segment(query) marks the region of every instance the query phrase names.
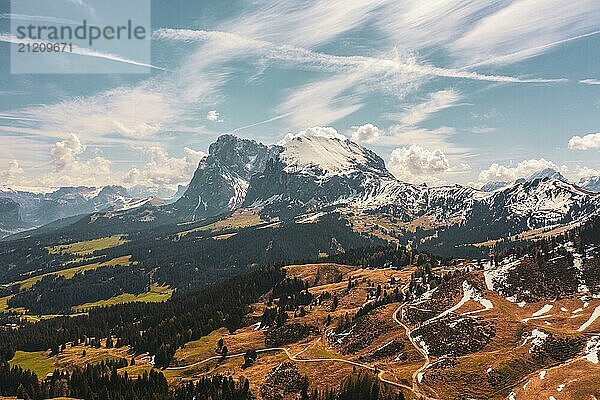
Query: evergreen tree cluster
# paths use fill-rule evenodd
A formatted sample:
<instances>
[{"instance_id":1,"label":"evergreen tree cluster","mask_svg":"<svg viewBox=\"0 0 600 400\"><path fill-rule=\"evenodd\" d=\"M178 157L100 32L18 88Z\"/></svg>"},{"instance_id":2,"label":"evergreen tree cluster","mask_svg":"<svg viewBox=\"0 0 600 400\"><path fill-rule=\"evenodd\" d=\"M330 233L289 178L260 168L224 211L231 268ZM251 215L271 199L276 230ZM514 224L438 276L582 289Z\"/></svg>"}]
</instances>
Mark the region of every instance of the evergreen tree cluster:
<instances>
[{"instance_id":1,"label":"evergreen tree cluster","mask_svg":"<svg viewBox=\"0 0 600 400\"><path fill-rule=\"evenodd\" d=\"M351 249L343 253L327 257L321 261L330 263L330 262L348 265L354 265L372 268L393 268L400 269L412 264L421 265L427 262L432 263L441 261L440 259L431 255L414 250L410 250L403 246L393 247L378 246L376 247L367 247Z\"/></svg>"},{"instance_id":2,"label":"evergreen tree cluster","mask_svg":"<svg viewBox=\"0 0 600 400\"><path fill-rule=\"evenodd\" d=\"M11 367L3 361L0 365L0 396L16 396L21 399L28 400L38 400L57 397L71 397L89 400L147 400L155 400L170 399L168 384L162 373L152 370L134 379L129 378L127 374L117 374L117 365L102 362L94 365L89 364L84 368L77 368L70 372L61 372L57 370L48 378L40 381L36 375L28 370L24 370L17 366Z\"/></svg>"},{"instance_id":3,"label":"evergreen tree cluster","mask_svg":"<svg viewBox=\"0 0 600 400\"><path fill-rule=\"evenodd\" d=\"M168 366L176 350L188 341L195 340L214 330L224 326L231 330L238 328L243 316L247 313L249 304L255 302L285 276L279 268L266 267L256 269L250 273L239 276L196 293L180 296L163 303L131 303L90 310L89 315L74 317L61 317L44 320L34 324L25 323L17 329L0 330L0 360L8 361L13 357L16 350L33 351L42 351L60 346L65 343L91 338L117 337L120 345L130 345L137 354L145 352L156 355L155 360L157 366L162 367Z\"/></svg>"},{"instance_id":4,"label":"evergreen tree cluster","mask_svg":"<svg viewBox=\"0 0 600 400\"><path fill-rule=\"evenodd\" d=\"M149 290L149 277L145 272L135 267L126 267L117 266L113 267L105 267L76 274L70 279L60 276L51 275L44 277L29 289L16 294L8 302L10 308L22 307L34 314L53 314L70 313L73 306L105 299L124 293L139 294Z\"/></svg>"},{"instance_id":5,"label":"evergreen tree cluster","mask_svg":"<svg viewBox=\"0 0 600 400\"><path fill-rule=\"evenodd\" d=\"M389 389L379 380L376 374L370 371L355 371L345 379L339 391L337 390L328 389L321 392L316 391L306 398L308 400L404 400L405 398L402 392Z\"/></svg>"},{"instance_id":6,"label":"evergreen tree cluster","mask_svg":"<svg viewBox=\"0 0 600 400\"><path fill-rule=\"evenodd\" d=\"M232 377L225 377L218 375L211 377L204 377L197 381L184 384L180 386L173 391L172 400L248 400L253 399L249 389L249 381L243 378L236 382Z\"/></svg>"}]
</instances>

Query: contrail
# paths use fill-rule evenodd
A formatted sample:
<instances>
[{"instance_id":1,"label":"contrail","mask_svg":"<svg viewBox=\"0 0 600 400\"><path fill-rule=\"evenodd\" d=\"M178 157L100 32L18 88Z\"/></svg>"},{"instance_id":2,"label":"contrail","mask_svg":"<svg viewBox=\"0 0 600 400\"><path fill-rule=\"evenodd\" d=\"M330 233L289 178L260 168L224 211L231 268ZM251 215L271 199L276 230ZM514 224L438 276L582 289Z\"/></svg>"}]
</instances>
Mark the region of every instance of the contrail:
<instances>
[{"instance_id":1,"label":"contrail","mask_svg":"<svg viewBox=\"0 0 600 400\"><path fill-rule=\"evenodd\" d=\"M161 67L121 57L121 56L96 51L72 45L72 52L66 52L63 54L74 54L83 56L99 58L133 65L145 67L162 71L169 71L168 69ZM20 39L12 35L0 34L0 42L4 42L18 44L23 43L23 44L46 43L28 39Z\"/></svg>"},{"instance_id":2,"label":"contrail","mask_svg":"<svg viewBox=\"0 0 600 400\"><path fill-rule=\"evenodd\" d=\"M261 121L259 122L244 126L235 129L230 133L236 133L242 130L244 130L253 127L265 124L281 119L285 118L293 114L293 112L289 112L289 113L279 115L266 120Z\"/></svg>"}]
</instances>

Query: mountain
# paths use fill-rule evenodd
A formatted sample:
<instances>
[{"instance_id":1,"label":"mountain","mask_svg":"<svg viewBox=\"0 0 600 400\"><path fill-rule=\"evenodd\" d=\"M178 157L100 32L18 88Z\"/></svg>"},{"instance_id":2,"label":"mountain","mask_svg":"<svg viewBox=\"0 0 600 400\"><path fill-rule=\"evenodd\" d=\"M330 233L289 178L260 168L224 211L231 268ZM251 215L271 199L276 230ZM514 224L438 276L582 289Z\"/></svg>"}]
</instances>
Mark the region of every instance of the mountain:
<instances>
[{"instance_id":1,"label":"mountain","mask_svg":"<svg viewBox=\"0 0 600 400\"><path fill-rule=\"evenodd\" d=\"M483 185L480 189L481 190L485 192L492 192L496 190L504 188L510 185L510 182L504 181L490 181Z\"/></svg>"},{"instance_id":2,"label":"mountain","mask_svg":"<svg viewBox=\"0 0 600 400\"><path fill-rule=\"evenodd\" d=\"M291 219L312 213L338 213L354 227L371 232L382 227L403 242L415 241L439 252L461 250L462 245L500 239L530 230L573 223L597 214L600 207L600 196L569 183L556 171L547 169L490 192L459 185L432 187L401 182L386 169L384 161L375 153L351 141L330 128L312 128L286 137L275 145L267 145L229 135L222 135L210 146L208 156L201 160L184 194L172 204L161 205L157 202L141 201L115 207L115 203L127 203L125 195L120 189L113 188L102 195L100 191L95 195L104 199L98 204L87 200L88 208L80 207L80 211L94 214L82 219L77 226L89 236L96 232L111 234L148 229L157 226L222 218L235 210L256 209L263 221L275 219ZM112 203L112 208L103 211L101 204Z\"/></svg>"},{"instance_id":3,"label":"mountain","mask_svg":"<svg viewBox=\"0 0 600 400\"><path fill-rule=\"evenodd\" d=\"M600 193L600 176L591 176L593 177L581 178L580 180L577 184L578 186L591 192L598 193Z\"/></svg>"},{"instance_id":4,"label":"mountain","mask_svg":"<svg viewBox=\"0 0 600 400\"><path fill-rule=\"evenodd\" d=\"M527 177L523 177L519 178L512 183L508 181L491 181L481 186L480 190L487 192L491 192L511 186L513 184L520 184L527 181L532 181L538 179L549 178L553 178L565 182L569 181L559 172L551 168L547 168L533 173Z\"/></svg>"},{"instance_id":5,"label":"mountain","mask_svg":"<svg viewBox=\"0 0 600 400\"><path fill-rule=\"evenodd\" d=\"M529 176L526 180L528 181L532 181L536 179L551 178L557 179L564 182L568 182L568 180L559 172L554 169L550 168L546 168L542 170L534 173Z\"/></svg>"},{"instance_id":6,"label":"mountain","mask_svg":"<svg viewBox=\"0 0 600 400\"><path fill-rule=\"evenodd\" d=\"M4 233L9 233L13 230L18 228L22 224L21 215L21 209L20 204L16 202L9 198L0 198L0 235Z\"/></svg>"},{"instance_id":7,"label":"mountain","mask_svg":"<svg viewBox=\"0 0 600 400\"><path fill-rule=\"evenodd\" d=\"M370 192L377 192L387 182L392 182L396 179L387 171L383 160L373 152L364 148L327 128L305 130L297 135L289 135L277 144L283 149L278 157L268 162L264 171L253 176L243 206L262 206L276 213L293 214L332 205L338 206Z\"/></svg>"},{"instance_id":8,"label":"mountain","mask_svg":"<svg viewBox=\"0 0 600 400\"><path fill-rule=\"evenodd\" d=\"M264 170L268 161L274 159L281 150L276 146L267 146L252 140L243 139L230 135L222 135L209 148L209 155L199 162L199 166L185 192L168 210L182 220L195 220L231 211L241 206L246 196L250 179L254 174Z\"/></svg>"},{"instance_id":9,"label":"mountain","mask_svg":"<svg viewBox=\"0 0 600 400\"><path fill-rule=\"evenodd\" d=\"M0 200L2 204L0 212L0 229L14 232L44 225L60 219L67 218L78 215L110 210L125 209L140 203L140 199L133 198L124 187L116 186L107 186L100 188L79 186L81 187L62 187L49 192L39 191L30 191L26 189L13 189L6 187L0 188Z\"/></svg>"}]
</instances>

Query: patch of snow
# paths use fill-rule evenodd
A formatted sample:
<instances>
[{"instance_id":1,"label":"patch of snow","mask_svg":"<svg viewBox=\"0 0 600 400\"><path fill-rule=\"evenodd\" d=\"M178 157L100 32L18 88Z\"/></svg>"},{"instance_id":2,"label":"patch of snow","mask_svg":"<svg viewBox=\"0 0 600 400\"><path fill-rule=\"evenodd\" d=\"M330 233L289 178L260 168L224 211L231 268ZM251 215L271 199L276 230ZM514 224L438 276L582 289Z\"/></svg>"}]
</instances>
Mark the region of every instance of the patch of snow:
<instances>
[{"instance_id":1,"label":"patch of snow","mask_svg":"<svg viewBox=\"0 0 600 400\"><path fill-rule=\"evenodd\" d=\"M568 309L564 308L566 307L562 307L559 309L563 312L568 312Z\"/></svg>"},{"instance_id":2,"label":"patch of snow","mask_svg":"<svg viewBox=\"0 0 600 400\"><path fill-rule=\"evenodd\" d=\"M597 364L599 363L598 353L600 350L600 336L594 336L587 342L585 350L585 355L583 358L592 363Z\"/></svg>"},{"instance_id":3,"label":"patch of snow","mask_svg":"<svg viewBox=\"0 0 600 400\"><path fill-rule=\"evenodd\" d=\"M417 376L418 383L421 383L423 379L424 375L424 372L419 372Z\"/></svg>"},{"instance_id":4,"label":"patch of snow","mask_svg":"<svg viewBox=\"0 0 600 400\"><path fill-rule=\"evenodd\" d=\"M560 392L564 389L565 385L566 384L560 384L557 388L556 390L559 392Z\"/></svg>"},{"instance_id":5,"label":"patch of snow","mask_svg":"<svg viewBox=\"0 0 600 400\"><path fill-rule=\"evenodd\" d=\"M596 307L591 315L588 320L577 329L578 332L582 332L586 329L599 317L600 317L600 305Z\"/></svg>"},{"instance_id":6,"label":"patch of snow","mask_svg":"<svg viewBox=\"0 0 600 400\"><path fill-rule=\"evenodd\" d=\"M303 216L302 216L295 221L296 223L303 224L317 223L322 216L326 214L325 212L317 212L319 213L310 214Z\"/></svg>"},{"instance_id":7,"label":"patch of snow","mask_svg":"<svg viewBox=\"0 0 600 400\"><path fill-rule=\"evenodd\" d=\"M532 317L537 317L547 313L548 312L553 308L553 305L545 304L541 309L537 311L532 314Z\"/></svg>"},{"instance_id":8,"label":"patch of snow","mask_svg":"<svg viewBox=\"0 0 600 400\"><path fill-rule=\"evenodd\" d=\"M385 348L393 343L394 343L394 339L391 340L387 343L380 347L375 350L378 351L379 351Z\"/></svg>"},{"instance_id":9,"label":"patch of snow","mask_svg":"<svg viewBox=\"0 0 600 400\"><path fill-rule=\"evenodd\" d=\"M544 380L547 372L546 370L542 370L541 372L540 370L539 377L542 380Z\"/></svg>"},{"instance_id":10,"label":"patch of snow","mask_svg":"<svg viewBox=\"0 0 600 400\"><path fill-rule=\"evenodd\" d=\"M531 345L531 347L529 351L530 353L536 348L538 348L542 346L545 342L548 336L546 333L536 328L529 335L525 337L523 342L521 346L525 345L526 343L530 341Z\"/></svg>"},{"instance_id":11,"label":"patch of snow","mask_svg":"<svg viewBox=\"0 0 600 400\"><path fill-rule=\"evenodd\" d=\"M515 394L516 393L512 392L508 395L508 400L516 400Z\"/></svg>"},{"instance_id":12,"label":"patch of snow","mask_svg":"<svg viewBox=\"0 0 600 400\"><path fill-rule=\"evenodd\" d=\"M484 277L487 289L493 291L496 285L505 281L507 273L521 262L518 260L514 260L511 258L506 259L508 260L502 262L500 265L492 266L491 263L487 263L484 267Z\"/></svg>"},{"instance_id":13,"label":"patch of snow","mask_svg":"<svg viewBox=\"0 0 600 400\"><path fill-rule=\"evenodd\" d=\"M525 307L526 304L528 304L524 301L522 301L516 304L521 308Z\"/></svg>"}]
</instances>

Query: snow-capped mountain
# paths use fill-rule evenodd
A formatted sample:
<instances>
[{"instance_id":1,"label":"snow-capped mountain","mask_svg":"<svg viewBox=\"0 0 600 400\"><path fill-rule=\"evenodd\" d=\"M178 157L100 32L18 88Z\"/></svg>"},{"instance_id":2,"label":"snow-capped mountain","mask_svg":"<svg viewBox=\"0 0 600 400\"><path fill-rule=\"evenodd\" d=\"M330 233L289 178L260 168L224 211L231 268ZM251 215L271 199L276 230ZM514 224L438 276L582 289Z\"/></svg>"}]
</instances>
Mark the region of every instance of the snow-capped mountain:
<instances>
[{"instance_id":1,"label":"snow-capped mountain","mask_svg":"<svg viewBox=\"0 0 600 400\"><path fill-rule=\"evenodd\" d=\"M510 185L511 183L507 181L490 181L481 186L480 190L484 191L485 192L492 192L506 187Z\"/></svg>"},{"instance_id":2,"label":"snow-capped mountain","mask_svg":"<svg viewBox=\"0 0 600 400\"><path fill-rule=\"evenodd\" d=\"M570 222L595 213L600 207L600 198L567 182L561 174L551 169L541 171L517 182L488 192L458 185L439 187L420 186L398 181L386 168L384 162L379 156L342 136L332 129L316 128L289 135L275 146L268 146L227 135L221 137L211 146L210 155L202 161L186 193L175 205L187 219L197 219L215 215L241 207L261 207L263 211L272 215L287 216L328 209L374 214L381 213L408 222L424 218L435 225L455 225L481 233L484 227L488 235L502 237L505 233Z\"/></svg>"},{"instance_id":3,"label":"snow-capped mountain","mask_svg":"<svg viewBox=\"0 0 600 400\"><path fill-rule=\"evenodd\" d=\"M44 191L40 190L15 189L4 187L0 190L0 199L2 206L0 206L0 228L9 233L44 225L57 220L77 215L109 210L125 209L139 203L140 199L133 198L124 187L116 186L97 187L80 187L62 187L57 189Z\"/></svg>"},{"instance_id":4,"label":"snow-capped mountain","mask_svg":"<svg viewBox=\"0 0 600 400\"><path fill-rule=\"evenodd\" d=\"M50 210L55 215L63 211L60 204L69 204L68 212L93 213L84 224L102 223L106 226L135 223L139 225L178 223L210 218L244 207L257 207L263 214L284 218L299 216L307 213L335 211L345 215L381 216L436 232L423 233L451 246L500 238L527 230L570 223L599 213L600 195L567 182L556 171L546 170L490 192L459 185L432 187L401 182L386 169L384 161L375 153L326 128L315 128L288 136L276 145L269 146L230 135L222 135L209 147L209 155L202 160L183 196L172 204L162 205L147 200L128 205L127 197L121 188L90 189L66 188L50 194L39 194L28 199L38 207L14 200L21 205L20 216L39 222L41 218L31 211ZM101 209L105 203L112 209L105 212ZM39 206L48 200L51 206Z\"/></svg>"},{"instance_id":5,"label":"snow-capped mountain","mask_svg":"<svg viewBox=\"0 0 600 400\"><path fill-rule=\"evenodd\" d=\"M519 184L536 180L536 179L551 178L557 179L564 182L568 182L568 180L559 172L554 169L550 168L546 168L544 169L533 173L527 177L523 177L519 178L513 182L507 181L491 181L481 186L480 190L487 192L492 192L501 189L506 188L514 184Z\"/></svg>"},{"instance_id":6,"label":"snow-capped mountain","mask_svg":"<svg viewBox=\"0 0 600 400\"><path fill-rule=\"evenodd\" d=\"M568 182L568 180L559 172L552 168L546 168L542 170L534 173L529 176L526 180L528 181L532 181L536 179L551 178L553 178L564 182Z\"/></svg>"},{"instance_id":7,"label":"snow-capped mountain","mask_svg":"<svg viewBox=\"0 0 600 400\"><path fill-rule=\"evenodd\" d=\"M600 176L593 176L591 177L583 178L579 181L577 185L582 188L595 193L600 193Z\"/></svg>"}]
</instances>

